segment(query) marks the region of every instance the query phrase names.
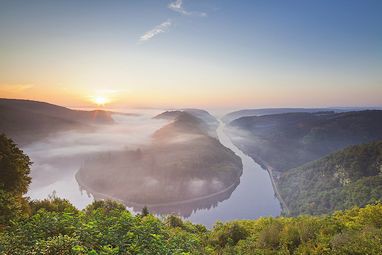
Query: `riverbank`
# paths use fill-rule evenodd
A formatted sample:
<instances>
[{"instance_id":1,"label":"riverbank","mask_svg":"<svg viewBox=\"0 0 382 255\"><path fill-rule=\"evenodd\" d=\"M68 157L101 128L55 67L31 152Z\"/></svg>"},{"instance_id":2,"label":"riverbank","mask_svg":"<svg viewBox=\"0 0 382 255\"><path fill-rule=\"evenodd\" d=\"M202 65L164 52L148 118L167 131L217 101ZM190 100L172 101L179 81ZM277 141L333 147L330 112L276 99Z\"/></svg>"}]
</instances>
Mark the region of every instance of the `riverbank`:
<instances>
[{"instance_id":1,"label":"riverbank","mask_svg":"<svg viewBox=\"0 0 382 255\"><path fill-rule=\"evenodd\" d=\"M286 213L286 215L289 215L290 211L286 203L278 189L276 179L275 181L276 176L274 172L275 170L266 162L258 157L254 156L250 156L254 161L260 165L263 169L267 171L271 180L274 191L277 198L279 200L282 207L284 213Z\"/></svg>"},{"instance_id":2,"label":"riverbank","mask_svg":"<svg viewBox=\"0 0 382 255\"><path fill-rule=\"evenodd\" d=\"M278 188L275 178L278 178L274 172L276 171L266 162L260 158L256 156L245 154L248 156L258 164L265 170L266 170L270 178L275 195L279 201L282 208L283 213L284 213L287 215L289 215L290 211ZM240 148L239 146L236 147Z\"/></svg>"}]
</instances>

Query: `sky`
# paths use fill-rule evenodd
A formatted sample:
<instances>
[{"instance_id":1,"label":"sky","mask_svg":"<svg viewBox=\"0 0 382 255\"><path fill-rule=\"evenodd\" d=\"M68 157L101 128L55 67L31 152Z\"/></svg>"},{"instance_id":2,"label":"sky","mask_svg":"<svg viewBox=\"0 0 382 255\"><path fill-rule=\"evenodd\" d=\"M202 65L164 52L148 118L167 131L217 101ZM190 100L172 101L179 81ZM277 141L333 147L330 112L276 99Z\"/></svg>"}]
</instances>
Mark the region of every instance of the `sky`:
<instances>
[{"instance_id":1,"label":"sky","mask_svg":"<svg viewBox=\"0 0 382 255\"><path fill-rule=\"evenodd\" d=\"M99 104L115 107L144 107L177 108L185 107L216 108L301 107L354 106L382 106L382 1L378 0L215 0L56 0L0 0L0 97L39 100L71 107L90 107Z\"/></svg>"}]
</instances>

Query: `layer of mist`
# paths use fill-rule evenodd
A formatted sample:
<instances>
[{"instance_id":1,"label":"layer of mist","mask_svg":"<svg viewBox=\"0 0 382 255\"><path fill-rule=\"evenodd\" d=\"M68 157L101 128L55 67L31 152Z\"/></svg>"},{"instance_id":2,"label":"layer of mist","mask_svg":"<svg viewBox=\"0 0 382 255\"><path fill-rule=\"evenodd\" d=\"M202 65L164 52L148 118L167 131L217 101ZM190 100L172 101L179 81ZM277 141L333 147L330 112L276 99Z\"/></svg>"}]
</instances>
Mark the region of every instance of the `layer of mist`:
<instances>
[{"instance_id":1,"label":"layer of mist","mask_svg":"<svg viewBox=\"0 0 382 255\"><path fill-rule=\"evenodd\" d=\"M154 119L143 113L138 116L132 116L120 114L115 114L112 116L116 123L109 125L99 125L89 131L83 130L74 130L56 133L36 142L28 145L22 148L30 157L33 163L31 171L32 182L28 195L33 199L44 198L55 190L58 196L70 199L73 203L82 208L89 202L89 198L81 195L79 187L74 178L74 176L85 160L99 153L106 152L123 150L141 148L148 144L151 134L169 121L161 119Z\"/></svg>"}]
</instances>

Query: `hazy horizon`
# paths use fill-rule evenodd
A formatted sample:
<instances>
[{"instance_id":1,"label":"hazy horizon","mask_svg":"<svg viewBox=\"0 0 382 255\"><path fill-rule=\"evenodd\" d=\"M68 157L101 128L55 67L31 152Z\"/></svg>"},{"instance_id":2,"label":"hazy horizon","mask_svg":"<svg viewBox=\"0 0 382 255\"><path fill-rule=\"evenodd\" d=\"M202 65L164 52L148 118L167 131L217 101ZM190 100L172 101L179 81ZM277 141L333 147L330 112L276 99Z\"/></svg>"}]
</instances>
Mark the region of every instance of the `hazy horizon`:
<instances>
[{"instance_id":1,"label":"hazy horizon","mask_svg":"<svg viewBox=\"0 0 382 255\"><path fill-rule=\"evenodd\" d=\"M282 108L291 109L357 109L378 109L382 108L382 104L378 105L341 105L316 106L312 105L300 106L255 106L231 107L206 107L206 108L195 106L177 107L173 107L137 106L116 106L112 107L107 105L103 106L92 104L80 106L59 104L53 101L49 101L37 100L25 98L14 98L0 97L0 99L28 100L33 101L52 104L68 108L74 110L80 110L89 111L96 110L115 111L119 111L127 113L132 113L143 110L152 111L156 113L163 111L172 111L188 109L199 109L207 111L216 117L220 117L228 113L242 110L261 109L284 109Z\"/></svg>"}]
</instances>

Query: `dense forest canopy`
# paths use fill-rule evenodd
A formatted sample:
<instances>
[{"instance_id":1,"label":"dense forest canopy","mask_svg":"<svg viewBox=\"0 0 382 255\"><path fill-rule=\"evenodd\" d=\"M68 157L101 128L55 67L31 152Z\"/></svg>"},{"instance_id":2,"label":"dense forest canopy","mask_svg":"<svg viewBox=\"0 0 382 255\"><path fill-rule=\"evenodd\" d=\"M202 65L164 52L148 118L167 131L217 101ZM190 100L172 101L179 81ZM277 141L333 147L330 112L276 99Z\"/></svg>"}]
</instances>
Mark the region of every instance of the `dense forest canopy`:
<instances>
[{"instance_id":1,"label":"dense forest canopy","mask_svg":"<svg viewBox=\"0 0 382 255\"><path fill-rule=\"evenodd\" d=\"M31 180L29 176L31 162L28 156L21 151L11 139L7 138L4 134L0 134L0 226L15 217L25 214L28 210L26 205L27 201L23 196L27 191Z\"/></svg>"},{"instance_id":2,"label":"dense forest canopy","mask_svg":"<svg viewBox=\"0 0 382 255\"><path fill-rule=\"evenodd\" d=\"M286 173L282 174L278 181L278 186L287 204L292 215L307 214L320 214L353 207L354 205L361 206L380 201L382 197L382 141L372 142L373 143L352 146L341 151L332 154L319 160L309 163L301 167L287 171Z\"/></svg>"},{"instance_id":3,"label":"dense forest canopy","mask_svg":"<svg viewBox=\"0 0 382 255\"><path fill-rule=\"evenodd\" d=\"M365 254L376 255L382 253L382 204L369 205L364 208L355 208L325 216L301 216L296 218L282 217L274 218L270 217L253 220L241 220L224 223L217 222L210 231L201 225L193 224L173 215L160 219L146 212L134 216L121 205L115 202L107 201L95 201L82 211L75 209L68 201L54 197L40 201L32 201L30 205L32 214L19 218L10 222L0 230L0 254L76 254L80 255L89 254L97 255L136 254L180 254L314 254Z\"/></svg>"}]
</instances>

